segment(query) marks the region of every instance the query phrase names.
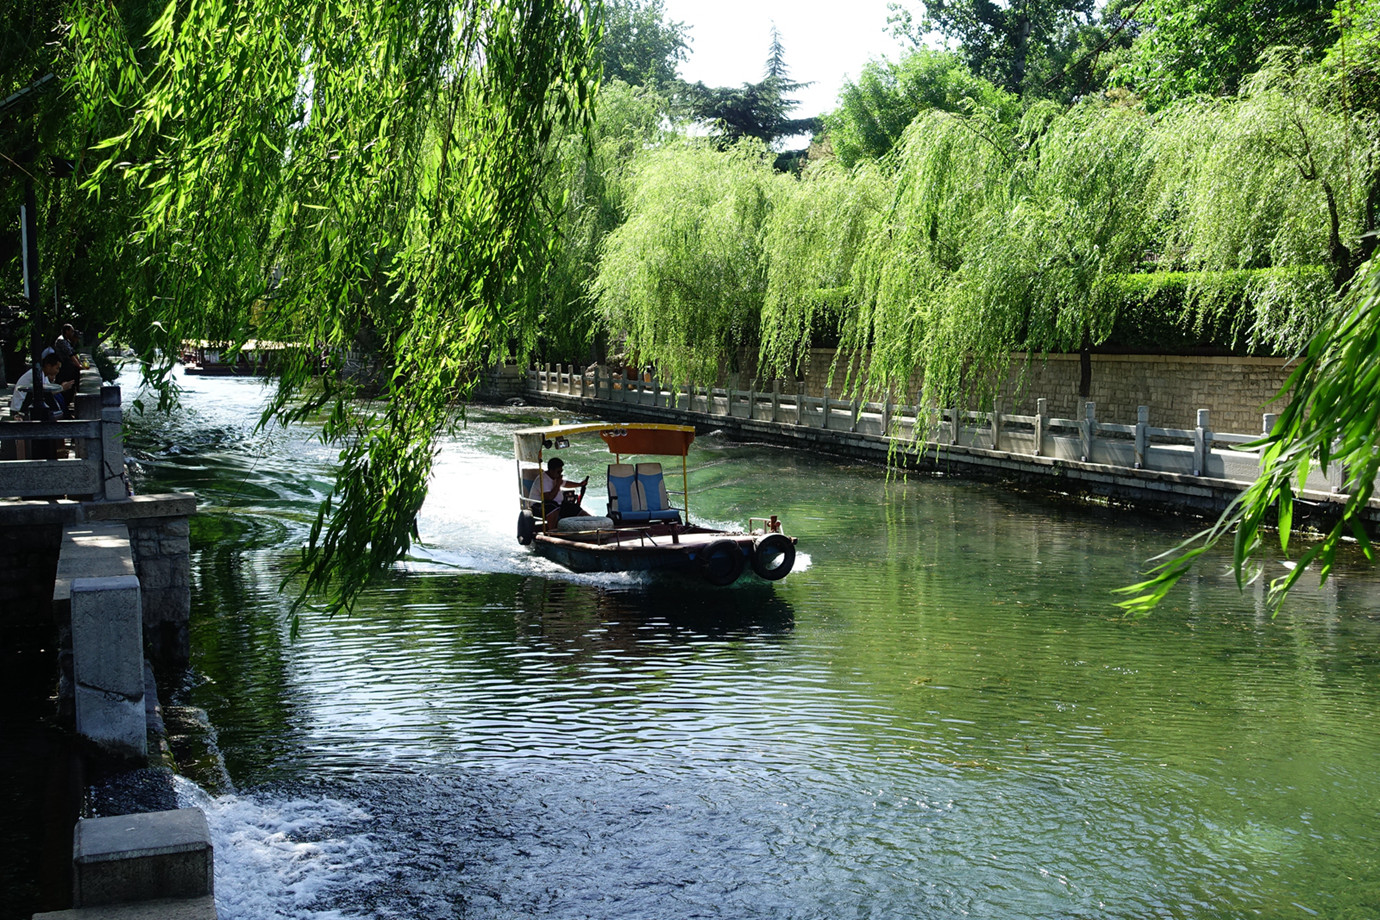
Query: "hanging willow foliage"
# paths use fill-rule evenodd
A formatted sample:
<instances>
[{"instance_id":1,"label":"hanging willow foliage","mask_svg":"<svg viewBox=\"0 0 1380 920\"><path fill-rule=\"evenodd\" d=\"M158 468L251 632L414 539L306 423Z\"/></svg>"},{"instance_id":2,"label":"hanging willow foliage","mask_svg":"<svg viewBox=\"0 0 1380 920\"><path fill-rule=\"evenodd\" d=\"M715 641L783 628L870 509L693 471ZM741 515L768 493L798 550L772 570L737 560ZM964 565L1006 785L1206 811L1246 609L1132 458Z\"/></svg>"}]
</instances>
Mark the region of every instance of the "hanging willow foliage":
<instances>
[{"instance_id":1,"label":"hanging willow foliage","mask_svg":"<svg viewBox=\"0 0 1380 920\"><path fill-rule=\"evenodd\" d=\"M656 365L664 381L713 381L742 346L756 346L766 282L763 245L767 216L791 179L773 171L773 155L760 143L745 140L723 152L705 141L690 139L645 152L635 166L627 221L606 238L594 289L604 321L612 332L625 335L628 358Z\"/></svg>"},{"instance_id":2,"label":"hanging willow foliage","mask_svg":"<svg viewBox=\"0 0 1380 920\"><path fill-rule=\"evenodd\" d=\"M853 285L857 312L844 342L859 355L871 355L863 384L875 392L908 392L910 381L919 375L919 401L933 406L985 400L1003 375L1012 351L1072 351L1108 335L1116 312L1116 302L1099 294L1105 280L1136 267L1145 250L1146 234L1141 194L1146 166L1142 154L1148 119L1138 107L1091 102L1063 113L1050 106L1034 107L1017 127L986 118L931 112L914 122L899 147L897 190L889 209L859 257Z\"/></svg>"},{"instance_id":3,"label":"hanging willow foliage","mask_svg":"<svg viewBox=\"0 0 1380 920\"><path fill-rule=\"evenodd\" d=\"M1150 137L1149 152L1154 164L1146 190L1150 217L1164 232L1156 248L1160 267L1196 271L1191 300L1198 315L1209 317L1234 304L1248 302L1254 315L1238 317L1238 326L1256 338L1248 343L1288 354L1302 347L1322 321L1363 258L1362 236L1375 228L1367 206L1380 178L1380 126L1373 113L1343 111L1329 105L1326 74L1316 68L1302 68L1288 53L1278 52L1253 78L1239 99L1191 99L1161 114ZM1276 269L1237 276L1236 269Z\"/></svg>"},{"instance_id":4,"label":"hanging willow foliage","mask_svg":"<svg viewBox=\"0 0 1380 920\"><path fill-rule=\"evenodd\" d=\"M590 286L596 272L600 247L605 237L625 220L631 183L631 165L640 149L666 141L670 136L666 122L669 102L655 91L613 80L600 87L597 120L588 131L571 129L560 141L557 161L547 181L548 198L556 212L556 224L541 255L546 271L525 273L515 297L526 298L539 321L519 328L524 351L539 350L549 358L586 362L602 328Z\"/></svg>"},{"instance_id":5,"label":"hanging willow foliage","mask_svg":"<svg viewBox=\"0 0 1380 920\"><path fill-rule=\"evenodd\" d=\"M770 215L765 242L768 278L761 323L760 368L763 375L789 377L800 371L814 332L838 327L846 310L855 262L892 194L892 174L865 162L851 172L828 160L806 171L801 181L786 185Z\"/></svg>"},{"instance_id":6,"label":"hanging willow foliage","mask_svg":"<svg viewBox=\"0 0 1380 920\"><path fill-rule=\"evenodd\" d=\"M116 333L143 354L160 356L153 375L166 374L184 340L244 342L250 335L304 346L287 365L266 419L321 418L323 439L342 446L334 492L323 503L300 564L306 591L346 608L371 577L392 565L409 548L440 435L478 374L533 317L504 303L501 292L528 263L542 228L536 203L559 126L585 122L598 75L589 69L599 10L572 0L336 0L307 4L287 0L169 3L146 36L128 36L114 6L93 0L72 3L71 84L93 124L118 118L124 129L89 151L86 188L134 217L124 257L111 266L110 292L124 313ZM379 408L360 406L357 390L334 357L362 343L380 357Z\"/></svg>"}]
</instances>

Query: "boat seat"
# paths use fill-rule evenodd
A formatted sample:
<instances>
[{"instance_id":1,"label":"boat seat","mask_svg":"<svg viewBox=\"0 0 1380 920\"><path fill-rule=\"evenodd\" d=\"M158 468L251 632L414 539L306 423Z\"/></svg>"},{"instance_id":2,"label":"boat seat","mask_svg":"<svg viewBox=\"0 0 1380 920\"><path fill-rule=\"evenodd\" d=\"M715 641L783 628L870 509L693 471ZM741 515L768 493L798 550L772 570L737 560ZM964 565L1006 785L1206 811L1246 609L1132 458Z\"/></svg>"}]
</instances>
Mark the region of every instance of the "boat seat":
<instances>
[{"instance_id":1,"label":"boat seat","mask_svg":"<svg viewBox=\"0 0 1380 920\"><path fill-rule=\"evenodd\" d=\"M646 520L679 523L680 519L679 510L671 507L667 491L665 487L662 466L659 462L644 462L636 465L635 473L638 486L642 494L644 509Z\"/></svg>"},{"instance_id":2,"label":"boat seat","mask_svg":"<svg viewBox=\"0 0 1380 920\"><path fill-rule=\"evenodd\" d=\"M537 467L520 469L521 485L521 494L524 505L535 508L541 504L542 497L540 487L541 468Z\"/></svg>"},{"instance_id":3,"label":"boat seat","mask_svg":"<svg viewBox=\"0 0 1380 920\"><path fill-rule=\"evenodd\" d=\"M607 478L608 516L616 520L624 519L626 515L645 509L645 503L640 496L633 465L622 463L608 465Z\"/></svg>"}]
</instances>

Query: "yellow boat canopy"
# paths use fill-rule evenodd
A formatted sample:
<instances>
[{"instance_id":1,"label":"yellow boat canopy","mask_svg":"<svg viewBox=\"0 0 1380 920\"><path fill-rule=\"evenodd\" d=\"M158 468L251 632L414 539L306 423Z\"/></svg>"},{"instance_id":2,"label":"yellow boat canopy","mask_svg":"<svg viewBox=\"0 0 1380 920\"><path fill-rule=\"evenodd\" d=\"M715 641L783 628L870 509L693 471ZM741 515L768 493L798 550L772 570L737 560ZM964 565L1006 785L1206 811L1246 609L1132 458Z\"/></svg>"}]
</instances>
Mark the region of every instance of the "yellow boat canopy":
<instances>
[{"instance_id":1,"label":"yellow boat canopy","mask_svg":"<svg viewBox=\"0 0 1380 920\"><path fill-rule=\"evenodd\" d=\"M584 424L554 425L522 429L514 433L516 459L520 462L540 462L542 449L553 445L556 439L596 433L604 440L610 452L619 455L672 455L684 458L695 436L694 427L653 423L594 423Z\"/></svg>"}]
</instances>

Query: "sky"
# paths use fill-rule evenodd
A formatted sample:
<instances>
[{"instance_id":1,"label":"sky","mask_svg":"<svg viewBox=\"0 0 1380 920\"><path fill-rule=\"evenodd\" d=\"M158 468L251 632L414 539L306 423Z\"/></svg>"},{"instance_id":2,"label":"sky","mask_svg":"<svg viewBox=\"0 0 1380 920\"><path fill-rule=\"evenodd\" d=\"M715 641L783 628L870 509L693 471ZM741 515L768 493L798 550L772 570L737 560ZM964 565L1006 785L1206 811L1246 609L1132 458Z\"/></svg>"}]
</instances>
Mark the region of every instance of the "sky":
<instances>
[{"instance_id":1,"label":"sky","mask_svg":"<svg viewBox=\"0 0 1380 920\"><path fill-rule=\"evenodd\" d=\"M814 83L793 95L801 102L794 116L805 117L823 114L835 108L839 91L846 78L856 78L869 59L876 57L897 58L900 47L886 29L889 0L790 0L665 0L666 20L687 23L691 40L690 56L679 68L681 78L689 82L701 81L711 86L736 86L762 80L770 43L770 28L774 22L780 34L790 77L797 81Z\"/></svg>"}]
</instances>

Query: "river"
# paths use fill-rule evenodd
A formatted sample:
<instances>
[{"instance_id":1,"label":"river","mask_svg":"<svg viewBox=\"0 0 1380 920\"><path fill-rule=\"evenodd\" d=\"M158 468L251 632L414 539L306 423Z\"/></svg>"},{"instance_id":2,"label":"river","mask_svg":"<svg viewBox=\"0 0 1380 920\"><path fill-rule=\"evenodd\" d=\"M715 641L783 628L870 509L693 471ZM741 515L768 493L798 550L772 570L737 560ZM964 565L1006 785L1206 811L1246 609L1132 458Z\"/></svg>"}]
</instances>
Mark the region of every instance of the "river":
<instances>
[{"instance_id":1,"label":"river","mask_svg":"<svg viewBox=\"0 0 1380 920\"><path fill-rule=\"evenodd\" d=\"M890 479L883 469L702 435L692 448L691 514L721 524L774 512L801 541L796 571L774 586L748 579L728 589L619 576L574 576L533 556L514 539L512 429L548 418L550 409L478 409L441 451L415 554L341 617L307 609L293 638L282 585L330 479L332 453L303 428L253 429L264 391L254 380L187 378L184 407L171 416L127 414L138 489L195 491L202 507L193 524L193 672L182 698L207 712L223 758L195 770L182 795L206 809L215 834L218 906L223 920L255 918L1012 918L1356 918L1380 916L1380 632L1376 572L1347 559L1325 587L1308 582L1273 620L1257 587L1241 593L1219 558L1201 566L1151 619L1130 621L1112 607L1111 589L1135 579L1145 560L1191 533L1191 525L941 478ZM594 505L606 455L578 447L566 452L568 475L591 474Z\"/></svg>"}]
</instances>

